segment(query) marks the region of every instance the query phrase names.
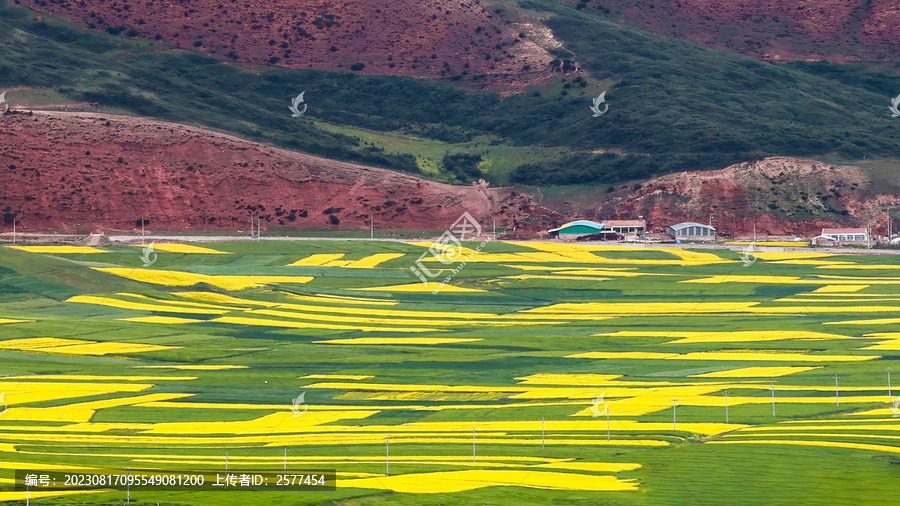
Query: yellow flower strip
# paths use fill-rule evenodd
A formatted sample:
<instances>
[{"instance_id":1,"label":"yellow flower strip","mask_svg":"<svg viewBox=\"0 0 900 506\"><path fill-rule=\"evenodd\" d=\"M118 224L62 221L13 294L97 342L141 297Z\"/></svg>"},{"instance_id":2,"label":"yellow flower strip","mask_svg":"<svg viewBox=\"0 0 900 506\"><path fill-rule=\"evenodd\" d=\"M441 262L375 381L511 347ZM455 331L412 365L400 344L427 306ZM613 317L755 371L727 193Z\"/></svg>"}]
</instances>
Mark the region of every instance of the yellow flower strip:
<instances>
[{"instance_id":1,"label":"yellow flower strip","mask_svg":"<svg viewBox=\"0 0 900 506\"><path fill-rule=\"evenodd\" d=\"M307 295L300 295L292 293L283 293L284 296L291 299L329 304L375 305L386 306L397 305L399 301L383 299L374 299L338 296L322 294L317 294L313 296Z\"/></svg>"},{"instance_id":2,"label":"yellow flower strip","mask_svg":"<svg viewBox=\"0 0 900 506\"><path fill-rule=\"evenodd\" d=\"M200 308L192 308L170 305L133 302L107 297L88 295L79 295L68 298L66 302L101 305L123 309L141 310L191 314L224 314L229 311L223 310Z\"/></svg>"},{"instance_id":3,"label":"yellow flower strip","mask_svg":"<svg viewBox=\"0 0 900 506\"><path fill-rule=\"evenodd\" d=\"M314 343L321 344L358 345L428 345L451 344L466 342L473 342L483 340L475 338L471 339L459 338L348 338L346 339L335 339L329 340L313 341ZM337 379L341 379L336 375L330 377Z\"/></svg>"},{"instance_id":4,"label":"yellow flower strip","mask_svg":"<svg viewBox=\"0 0 900 506\"><path fill-rule=\"evenodd\" d=\"M154 250L165 252L189 254L208 254L227 255L231 253L198 246L194 245L178 243L154 243L153 246ZM151 244L142 244L137 247L146 248Z\"/></svg>"},{"instance_id":5,"label":"yellow flower strip","mask_svg":"<svg viewBox=\"0 0 900 506\"><path fill-rule=\"evenodd\" d=\"M328 262L340 259L346 255L343 253L338 253L336 254L314 254L289 264L289 266L322 266Z\"/></svg>"},{"instance_id":6,"label":"yellow flower strip","mask_svg":"<svg viewBox=\"0 0 900 506\"><path fill-rule=\"evenodd\" d=\"M77 375L55 374L37 375L15 376L4 377L3 380L54 380L77 381L183 381L196 380L198 377L176 376L117 376Z\"/></svg>"},{"instance_id":7,"label":"yellow flower strip","mask_svg":"<svg viewBox=\"0 0 900 506\"><path fill-rule=\"evenodd\" d=\"M237 304L256 305L261 305L272 308L293 310L314 313L324 313L346 315L357 315L364 314L368 316L404 317L423 318L472 319L481 318L488 319L500 316L492 313L470 312L458 312L448 311L444 312L430 311L416 311L393 309L337 307L303 304L278 303L240 299L228 296L218 296L215 298L222 302L232 302ZM190 298L198 298L204 295L191 292L183 292L178 295Z\"/></svg>"},{"instance_id":8,"label":"yellow flower strip","mask_svg":"<svg viewBox=\"0 0 900 506\"><path fill-rule=\"evenodd\" d=\"M370 375L359 375L337 374L312 374L309 375L298 377L298 379L335 379L358 380L364 380L369 379L375 377Z\"/></svg>"},{"instance_id":9,"label":"yellow flower strip","mask_svg":"<svg viewBox=\"0 0 900 506\"><path fill-rule=\"evenodd\" d=\"M241 365L145 365L143 366L132 366L132 368L157 369L167 369L190 370L214 370L245 369L249 366Z\"/></svg>"},{"instance_id":10,"label":"yellow flower strip","mask_svg":"<svg viewBox=\"0 0 900 506\"><path fill-rule=\"evenodd\" d=\"M748 367L723 371L713 372L694 375L689 375L689 377L708 378L743 378L766 377L779 377L817 369L821 367L795 367L788 366L784 367Z\"/></svg>"},{"instance_id":11,"label":"yellow flower strip","mask_svg":"<svg viewBox=\"0 0 900 506\"><path fill-rule=\"evenodd\" d=\"M226 316L210 320L210 322L234 324L240 325L264 326L290 328L310 328L342 330L380 331L385 332L424 332L437 331L440 329L430 328L408 327L390 327L388 326L380 327L357 325L349 325L292 321L286 321L256 318L238 317L228 317Z\"/></svg>"},{"instance_id":12,"label":"yellow flower strip","mask_svg":"<svg viewBox=\"0 0 900 506\"><path fill-rule=\"evenodd\" d=\"M28 320L12 319L0 318L0 325L4 324L23 323L28 322L32 322L35 320Z\"/></svg>"},{"instance_id":13,"label":"yellow flower strip","mask_svg":"<svg viewBox=\"0 0 900 506\"><path fill-rule=\"evenodd\" d=\"M702 343L709 342L739 342L804 339L820 340L833 339L851 339L851 337L835 334L806 331L711 331L707 332L667 330L659 330L655 331L622 331L607 333L593 334L597 336L622 337L647 337L680 338L679 340L669 342L668 344Z\"/></svg>"},{"instance_id":14,"label":"yellow flower strip","mask_svg":"<svg viewBox=\"0 0 900 506\"><path fill-rule=\"evenodd\" d=\"M405 256L405 253L380 253L378 254L374 254L359 260L352 261L345 266L347 268L375 268L381 264L388 261Z\"/></svg>"},{"instance_id":15,"label":"yellow flower strip","mask_svg":"<svg viewBox=\"0 0 900 506\"><path fill-rule=\"evenodd\" d=\"M550 324L550 322L514 322L506 321L447 319L448 320L427 319L423 313L421 317L406 319L392 318L388 316L373 316L359 317L343 315L338 318L329 314L320 314L308 312L283 311L266 309L250 311L250 314L271 316L294 319L332 322L337 321L348 324L353 323L395 325L424 325L447 326L472 325L531 325Z\"/></svg>"},{"instance_id":16,"label":"yellow flower strip","mask_svg":"<svg viewBox=\"0 0 900 506\"><path fill-rule=\"evenodd\" d=\"M141 353L159 351L177 349L181 347L132 343L100 342L89 344L53 347L41 348L35 351L46 353L73 355L103 355L115 353L129 354L132 353Z\"/></svg>"},{"instance_id":17,"label":"yellow flower strip","mask_svg":"<svg viewBox=\"0 0 900 506\"><path fill-rule=\"evenodd\" d=\"M482 293L486 290L471 288L466 288L448 284L440 287L440 282L430 281L426 284L422 283L417 283L396 285L356 288L348 288L348 290L361 291L376 291L399 292L431 292L440 288L441 292L466 293Z\"/></svg>"},{"instance_id":18,"label":"yellow flower strip","mask_svg":"<svg viewBox=\"0 0 900 506\"><path fill-rule=\"evenodd\" d=\"M94 267L93 269L102 272L137 281L167 286L190 286L200 283L204 283L227 290L241 290L249 288L261 287L266 284L291 283L306 283L312 280L312 276L240 276L208 275L168 270L158 270L123 268L104 268Z\"/></svg>"}]
</instances>

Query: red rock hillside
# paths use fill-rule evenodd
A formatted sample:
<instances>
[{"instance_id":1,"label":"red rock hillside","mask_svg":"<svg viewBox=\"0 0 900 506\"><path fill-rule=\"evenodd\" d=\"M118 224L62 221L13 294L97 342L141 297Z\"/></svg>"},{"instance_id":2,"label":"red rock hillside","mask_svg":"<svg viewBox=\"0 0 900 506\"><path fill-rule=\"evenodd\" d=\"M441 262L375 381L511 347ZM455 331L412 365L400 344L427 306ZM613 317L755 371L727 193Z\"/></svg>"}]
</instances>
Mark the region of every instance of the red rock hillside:
<instances>
[{"instance_id":1,"label":"red rock hillside","mask_svg":"<svg viewBox=\"0 0 900 506\"><path fill-rule=\"evenodd\" d=\"M139 228L142 216L155 230L248 229L251 217L260 216L264 229L340 229L365 228L370 215L379 229L444 230L466 210L485 224L496 218L498 227L527 234L548 228L562 218L533 204L529 197L509 189L439 184L397 172L329 160L262 145L197 128L158 121L97 113L29 112L14 111L0 117L0 170L4 174L0 192L0 215L4 216L3 231L12 231L12 215L17 215L21 230L81 232L99 229L132 231Z\"/></svg>"},{"instance_id":2,"label":"red rock hillside","mask_svg":"<svg viewBox=\"0 0 900 506\"><path fill-rule=\"evenodd\" d=\"M394 0L387 2L376 0L266 0L250 2L227 2L216 0L167 1L157 0L99 0L88 2L73 0L21 0L23 4L67 19L87 28L133 37L155 40L177 47L197 50L231 61L253 64L273 64L293 68L340 69L392 75L404 75L450 79L458 75L490 75L499 80L528 81L546 74L548 64L554 57L476 0Z\"/></svg>"},{"instance_id":3,"label":"red rock hillside","mask_svg":"<svg viewBox=\"0 0 900 506\"><path fill-rule=\"evenodd\" d=\"M742 163L721 170L679 173L661 177L636 185L620 187L599 197L600 204L580 210L585 215L598 219L614 217L633 218L644 215L651 230L661 231L669 224L687 221L707 223L711 214L713 224L720 233L727 235L750 235L755 222L758 234L780 235L815 236L825 227L844 226L873 226L874 233L887 234L887 209L900 203L900 189L896 180L877 180L858 167L832 165L815 161L781 157L775 157L758 161Z\"/></svg>"}]
</instances>

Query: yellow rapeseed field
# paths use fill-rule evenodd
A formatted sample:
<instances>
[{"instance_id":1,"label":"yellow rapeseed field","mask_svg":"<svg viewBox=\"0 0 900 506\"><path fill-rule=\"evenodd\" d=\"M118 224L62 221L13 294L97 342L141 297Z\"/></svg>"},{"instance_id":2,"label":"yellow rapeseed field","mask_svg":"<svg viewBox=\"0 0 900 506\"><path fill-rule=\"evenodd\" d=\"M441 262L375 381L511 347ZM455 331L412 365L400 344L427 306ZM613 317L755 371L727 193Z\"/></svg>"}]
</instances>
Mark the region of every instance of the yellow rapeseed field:
<instances>
[{"instance_id":1,"label":"yellow rapeseed field","mask_svg":"<svg viewBox=\"0 0 900 506\"><path fill-rule=\"evenodd\" d=\"M173 295L194 300L223 303L224 304L231 304L241 306L255 306L272 307L279 306L279 303L241 298L228 295L211 292L176 292Z\"/></svg>"},{"instance_id":2,"label":"yellow rapeseed field","mask_svg":"<svg viewBox=\"0 0 900 506\"><path fill-rule=\"evenodd\" d=\"M594 334L598 336L625 337L649 337L680 338L676 341L672 341L668 344L680 344L718 342L743 342L804 339L816 340L839 339L850 339L850 337L841 335L808 331L694 331L662 330L655 331L621 331L609 333Z\"/></svg>"},{"instance_id":3,"label":"yellow rapeseed field","mask_svg":"<svg viewBox=\"0 0 900 506\"><path fill-rule=\"evenodd\" d=\"M4 324L23 323L27 322L31 322L34 320L26 320L14 319L0 318L0 325Z\"/></svg>"},{"instance_id":4,"label":"yellow rapeseed field","mask_svg":"<svg viewBox=\"0 0 900 506\"><path fill-rule=\"evenodd\" d=\"M22 502L26 500L26 495L32 499L37 499L51 497L67 496L79 494L102 493L107 491L105 490L82 490L66 491L61 490L45 492L43 491L19 492L0 491L0 502L15 501ZM42 469L46 469L46 466L42 464Z\"/></svg>"},{"instance_id":5,"label":"yellow rapeseed field","mask_svg":"<svg viewBox=\"0 0 900 506\"><path fill-rule=\"evenodd\" d=\"M405 256L403 253L380 253L371 255L362 259L349 262L345 267L348 268L376 268L381 264L388 261Z\"/></svg>"},{"instance_id":6,"label":"yellow rapeseed field","mask_svg":"<svg viewBox=\"0 0 900 506\"><path fill-rule=\"evenodd\" d=\"M762 251L754 253L759 260L774 261L797 260L824 258L832 257L833 255L825 253L805 252L777 252Z\"/></svg>"},{"instance_id":7,"label":"yellow rapeseed field","mask_svg":"<svg viewBox=\"0 0 900 506\"><path fill-rule=\"evenodd\" d=\"M228 252L224 252L208 248L188 244L174 243L154 243L153 246L154 250L165 252L189 254L232 254ZM150 244L142 244L137 247L146 248L150 246Z\"/></svg>"},{"instance_id":8,"label":"yellow rapeseed field","mask_svg":"<svg viewBox=\"0 0 900 506\"><path fill-rule=\"evenodd\" d=\"M598 374L582 373L584 374L558 374L546 373L544 374L536 374L515 379L521 384L556 385L602 385L614 380L623 377L620 375Z\"/></svg>"},{"instance_id":9,"label":"yellow rapeseed field","mask_svg":"<svg viewBox=\"0 0 900 506\"><path fill-rule=\"evenodd\" d=\"M636 303L603 303L599 302L577 303L561 303L522 311L522 313L563 314L569 313L578 314L592 313L597 314L681 314L704 313L739 312L747 311L760 302L658 302Z\"/></svg>"},{"instance_id":10,"label":"yellow rapeseed field","mask_svg":"<svg viewBox=\"0 0 900 506\"><path fill-rule=\"evenodd\" d=\"M241 365L190 365L156 365L132 366L132 368L159 369L168 369L191 370L214 370L245 369L249 366Z\"/></svg>"},{"instance_id":11,"label":"yellow rapeseed field","mask_svg":"<svg viewBox=\"0 0 900 506\"><path fill-rule=\"evenodd\" d=\"M402 493L455 493L492 486L514 486L558 490L581 491L635 491L639 488L635 480L621 480L616 477L554 472L514 470L461 470L455 471L398 475L385 477L339 480L338 487L348 488L382 489Z\"/></svg>"},{"instance_id":12,"label":"yellow rapeseed field","mask_svg":"<svg viewBox=\"0 0 900 506\"><path fill-rule=\"evenodd\" d=\"M343 253L338 253L336 254L314 254L290 264L288 266L322 266L329 262L340 259L346 255Z\"/></svg>"},{"instance_id":13,"label":"yellow rapeseed field","mask_svg":"<svg viewBox=\"0 0 900 506\"><path fill-rule=\"evenodd\" d=\"M827 285L817 289L812 292L815 293L839 293L843 294L847 292L854 292L862 290L868 287L867 285Z\"/></svg>"},{"instance_id":14,"label":"yellow rapeseed field","mask_svg":"<svg viewBox=\"0 0 900 506\"><path fill-rule=\"evenodd\" d=\"M426 248L433 248L438 251L445 251L451 247L442 244L430 242L423 242L408 242L407 244L418 246ZM473 255L477 256L483 254L475 250L467 247L463 247L460 249L460 253L463 257L467 257ZM431 258L436 261L438 259ZM458 248L452 247L455 250Z\"/></svg>"},{"instance_id":15,"label":"yellow rapeseed field","mask_svg":"<svg viewBox=\"0 0 900 506\"><path fill-rule=\"evenodd\" d=\"M120 268L104 268L94 267L93 269L117 276L142 282L167 286L190 286L200 283L204 283L227 290L241 290L260 287L266 284L291 283L307 283L314 278L309 276L242 276L208 275L168 270L159 270Z\"/></svg>"},{"instance_id":16,"label":"yellow rapeseed field","mask_svg":"<svg viewBox=\"0 0 900 506\"><path fill-rule=\"evenodd\" d=\"M637 470L643 466L637 463L615 463L593 462L571 461L559 461L543 464L539 464L535 467L545 468L575 470L597 472L610 472L614 473Z\"/></svg>"},{"instance_id":17,"label":"yellow rapeseed field","mask_svg":"<svg viewBox=\"0 0 900 506\"><path fill-rule=\"evenodd\" d=\"M250 311L251 315L261 315L302 320L320 321L329 322L339 321L346 324L360 323L365 324L400 325L423 325L446 326L477 325L494 325L499 326L552 324L552 322L539 322L535 321L521 322L514 322L507 320L482 320L452 319L440 320L428 318L428 313L420 313L418 317L406 319L381 316L354 316L342 315L338 318L331 314L321 314L308 312L283 311L267 309ZM363 312L358 310L357 314Z\"/></svg>"},{"instance_id":18,"label":"yellow rapeseed field","mask_svg":"<svg viewBox=\"0 0 900 506\"><path fill-rule=\"evenodd\" d=\"M170 305L181 306L198 307L210 309L220 309L229 311L234 310L247 310L251 308L241 307L236 308L231 306L217 304L203 303L178 300L173 300L149 297L145 295L123 292L119 292L115 295L122 297L132 298Z\"/></svg>"},{"instance_id":19,"label":"yellow rapeseed field","mask_svg":"<svg viewBox=\"0 0 900 506\"><path fill-rule=\"evenodd\" d=\"M833 355L790 353L768 353L764 350L744 352L740 351L728 352L694 352L671 357L671 359L690 360L721 360L760 361L782 361L805 362L849 362L874 360L882 357L875 355Z\"/></svg>"},{"instance_id":20,"label":"yellow rapeseed field","mask_svg":"<svg viewBox=\"0 0 900 506\"><path fill-rule=\"evenodd\" d=\"M3 379L45 380L95 381L175 381L194 380L198 377L157 376L119 375L100 376L96 375L58 374L43 374L41 375L9 376Z\"/></svg>"},{"instance_id":21,"label":"yellow rapeseed field","mask_svg":"<svg viewBox=\"0 0 900 506\"><path fill-rule=\"evenodd\" d=\"M347 338L345 339L338 339L314 341L312 342L321 344L378 345L429 345L450 344L479 341L483 339L471 338L374 338Z\"/></svg>"},{"instance_id":22,"label":"yellow rapeseed field","mask_svg":"<svg viewBox=\"0 0 900 506\"><path fill-rule=\"evenodd\" d=\"M221 302L227 302L246 305L260 305L268 307L312 313L336 314L357 316L362 315L374 317L411 317L417 319L429 318L427 319L445 318L449 320L471 319L518 318L518 314L508 315L499 315L491 313L486 313L443 311L417 311L392 309L343 307L339 307L304 304L276 303L237 298L224 295L192 292L181 292L176 295L199 300L215 300ZM332 318L333 321L339 318Z\"/></svg>"},{"instance_id":23,"label":"yellow rapeseed field","mask_svg":"<svg viewBox=\"0 0 900 506\"><path fill-rule=\"evenodd\" d=\"M225 323L240 325L263 326L290 328L310 328L342 330L382 331L387 332L423 332L438 331L438 329L430 328L408 327L373 326L333 324L321 322L310 322L277 320L257 318L237 317L229 317L227 316L209 320L214 322ZM339 320L336 317L332 320Z\"/></svg>"},{"instance_id":24,"label":"yellow rapeseed field","mask_svg":"<svg viewBox=\"0 0 900 506\"><path fill-rule=\"evenodd\" d=\"M159 304L127 301L115 298L90 295L79 295L68 298L65 302L101 305L123 309L128 309L146 311L162 311L175 313L196 314L224 314L229 311L213 309L188 307L165 304Z\"/></svg>"},{"instance_id":25,"label":"yellow rapeseed field","mask_svg":"<svg viewBox=\"0 0 900 506\"><path fill-rule=\"evenodd\" d=\"M358 380L364 380L369 379L375 377L370 375L359 375L337 374L312 374L308 375L299 377L299 379L335 379Z\"/></svg>"},{"instance_id":26,"label":"yellow rapeseed field","mask_svg":"<svg viewBox=\"0 0 900 506\"><path fill-rule=\"evenodd\" d=\"M320 294L318 293L313 296L305 295L307 296L291 293L284 293L285 296L292 299L300 300L323 303L331 303L361 305L385 305L390 306L398 304L398 301L387 299L377 299L357 297L340 296L328 294Z\"/></svg>"},{"instance_id":27,"label":"yellow rapeseed field","mask_svg":"<svg viewBox=\"0 0 900 506\"><path fill-rule=\"evenodd\" d=\"M60 346L91 343L93 341L86 341L80 340L45 337L41 338L23 338L0 341L0 349L27 350Z\"/></svg>"},{"instance_id":28,"label":"yellow rapeseed field","mask_svg":"<svg viewBox=\"0 0 900 506\"><path fill-rule=\"evenodd\" d=\"M485 290L461 287L447 284L440 288L440 282L429 281L427 284L423 283L417 283L396 285L358 288L350 288L347 290L364 291L408 292L431 292L439 288L441 292L452 293L474 293L485 292Z\"/></svg>"},{"instance_id":29,"label":"yellow rapeseed field","mask_svg":"<svg viewBox=\"0 0 900 506\"><path fill-rule=\"evenodd\" d=\"M882 421L880 420L873 423L861 423L864 421L836 421L838 425L828 425L826 420L822 423L814 424L792 423L789 428L782 424L778 426L761 426L749 427L745 429L748 432L768 432L784 430L797 431L808 431L812 432L823 431L868 431L877 432L900 431L900 420L893 418L887 418ZM847 402L857 401L857 397L848 397ZM883 401L885 397L879 396L875 402ZM845 399L841 398L842 404Z\"/></svg>"},{"instance_id":30,"label":"yellow rapeseed field","mask_svg":"<svg viewBox=\"0 0 900 506\"><path fill-rule=\"evenodd\" d=\"M23 338L4 341L0 341L0 349L10 349L22 351L37 351L43 353L82 355L103 355L111 353L140 353L154 351L177 349L178 347L132 343L110 342L98 342L69 339L49 338Z\"/></svg>"},{"instance_id":31,"label":"yellow rapeseed field","mask_svg":"<svg viewBox=\"0 0 900 506\"><path fill-rule=\"evenodd\" d=\"M900 318L882 318L878 319L847 320L844 321L828 322L823 322L823 325L878 325L893 324L900 323Z\"/></svg>"},{"instance_id":32,"label":"yellow rapeseed field","mask_svg":"<svg viewBox=\"0 0 900 506\"><path fill-rule=\"evenodd\" d=\"M27 403L41 402L126 392L132 393L142 391L152 387L152 384L132 383L86 383L64 382L17 381L0 381L0 392L5 392L4 403L11 406Z\"/></svg>"},{"instance_id":33,"label":"yellow rapeseed field","mask_svg":"<svg viewBox=\"0 0 900 506\"><path fill-rule=\"evenodd\" d=\"M542 275L538 274L521 274L519 275L504 276L500 279L508 279L523 280L538 279L561 280L580 280L603 281L608 281L614 278L602 277L593 277L591 274L578 276L574 275L554 274L546 274Z\"/></svg>"},{"instance_id":34,"label":"yellow rapeseed field","mask_svg":"<svg viewBox=\"0 0 900 506\"><path fill-rule=\"evenodd\" d=\"M133 343L109 342L101 342L97 343L41 348L37 350L43 353L47 353L73 355L104 355L117 353L122 354L143 353L181 348L179 347Z\"/></svg>"},{"instance_id":35,"label":"yellow rapeseed field","mask_svg":"<svg viewBox=\"0 0 900 506\"><path fill-rule=\"evenodd\" d=\"M821 367L784 366L786 367L747 367L722 371L691 375L688 377L711 378L743 378L766 377L779 377L803 372L820 368Z\"/></svg>"}]
</instances>

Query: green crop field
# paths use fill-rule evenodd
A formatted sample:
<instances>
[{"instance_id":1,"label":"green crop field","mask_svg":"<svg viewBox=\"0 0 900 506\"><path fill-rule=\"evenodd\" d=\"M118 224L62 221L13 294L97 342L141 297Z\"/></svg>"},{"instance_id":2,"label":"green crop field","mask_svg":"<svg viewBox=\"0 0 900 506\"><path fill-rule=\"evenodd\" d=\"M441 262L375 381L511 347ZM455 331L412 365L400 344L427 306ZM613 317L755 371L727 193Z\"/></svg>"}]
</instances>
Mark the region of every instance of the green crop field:
<instances>
[{"instance_id":1,"label":"green crop field","mask_svg":"<svg viewBox=\"0 0 900 506\"><path fill-rule=\"evenodd\" d=\"M535 242L466 242L459 258L426 242L321 241L308 240L155 245L152 253L136 246L0 247L0 395L0 501L39 504L124 504L127 491L14 491L13 470L204 471L337 471L335 491L245 490L130 490L131 504L735 504L872 503L890 500L900 451L900 425L886 370L900 352L899 259L893 255L832 255L811 250L736 251Z\"/></svg>"}]
</instances>

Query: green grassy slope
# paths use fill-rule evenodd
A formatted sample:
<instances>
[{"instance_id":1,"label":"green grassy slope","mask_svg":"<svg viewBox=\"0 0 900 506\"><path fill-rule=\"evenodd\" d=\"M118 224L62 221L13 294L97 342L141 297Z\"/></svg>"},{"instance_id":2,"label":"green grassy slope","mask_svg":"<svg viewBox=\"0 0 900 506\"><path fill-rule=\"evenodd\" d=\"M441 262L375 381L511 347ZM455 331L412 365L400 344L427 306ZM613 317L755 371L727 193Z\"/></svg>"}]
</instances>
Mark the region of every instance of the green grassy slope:
<instances>
[{"instance_id":1,"label":"green grassy slope","mask_svg":"<svg viewBox=\"0 0 900 506\"><path fill-rule=\"evenodd\" d=\"M770 64L639 31L547 0L523 2L524 11L509 1L509 14L539 11L564 47L555 52L582 65L584 76L564 75L511 97L464 87L481 82L480 76L459 76L457 81L436 82L430 80L276 68L241 68L188 51L175 51L157 44L87 31L49 17L35 22L34 12L15 4L0 9L0 87L33 86L50 88L70 100L96 102L106 108L210 127L256 140L321 155L414 172L424 169L431 178L460 181L471 180L474 174L445 171L443 154L472 153L482 156L484 176L496 182L553 183L615 182L688 169L716 168L744 160L771 155L813 156L836 152L845 159L886 157L898 153L900 126L888 113L891 68L859 64L867 77L856 82L838 66ZM310 109L303 118L291 118L287 105L302 90ZM606 90L610 112L594 119L588 108L593 97ZM625 154L596 153L610 148ZM7 95L15 108L16 93Z\"/></svg>"}]
</instances>

